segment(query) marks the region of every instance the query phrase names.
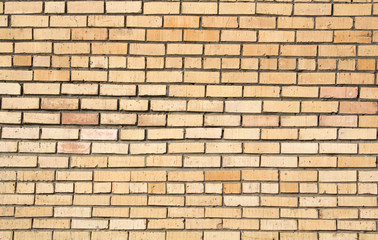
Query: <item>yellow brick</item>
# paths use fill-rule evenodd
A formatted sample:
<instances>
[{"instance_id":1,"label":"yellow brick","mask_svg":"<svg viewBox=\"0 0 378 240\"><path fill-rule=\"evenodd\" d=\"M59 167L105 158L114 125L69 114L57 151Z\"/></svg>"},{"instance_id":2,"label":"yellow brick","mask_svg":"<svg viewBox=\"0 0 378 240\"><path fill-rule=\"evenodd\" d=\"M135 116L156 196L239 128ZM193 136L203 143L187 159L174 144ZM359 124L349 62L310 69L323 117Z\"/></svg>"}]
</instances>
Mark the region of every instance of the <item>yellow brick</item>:
<instances>
[{"instance_id":1,"label":"yellow brick","mask_svg":"<svg viewBox=\"0 0 378 240\"><path fill-rule=\"evenodd\" d=\"M298 229L301 230L318 230L316 231L323 230L336 230L336 221L334 220L299 220L298 223Z\"/></svg>"},{"instance_id":2,"label":"yellow brick","mask_svg":"<svg viewBox=\"0 0 378 240\"><path fill-rule=\"evenodd\" d=\"M127 27L162 27L162 17L158 16L127 16L127 21L126 19L127 25Z\"/></svg>"},{"instance_id":3,"label":"yellow brick","mask_svg":"<svg viewBox=\"0 0 378 240\"><path fill-rule=\"evenodd\" d=\"M164 55L165 47L163 44L130 44L129 49L130 54L141 55Z\"/></svg>"},{"instance_id":4,"label":"yellow brick","mask_svg":"<svg viewBox=\"0 0 378 240\"><path fill-rule=\"evenodd\" d=\"M144 14L178 14L180 10L180 4L176 2L147 2L145 3L144 4Z\"/></svg>"},{"instance_id":5,"label":"yellow brick","mask_svg":"<svg viewBox=\"0 0 378 240\"><path fill-rule=\"evenodd\" d=\"M297 221L295 220L261 220L261 229L264 230L297 230Z\"/></svg>"},{"instance_id":6,"label":"yellow brick","mask_svg":"<svg viewBox=\"0 0 378 240\"><path fill-rule=\"evenodd\" d=\"M45 12L48 13L64 13L65 9L65 5L64 2L47 2L49 3L45 3Z\"/></svg>"},{"instance_id":7,"label":"yellow brick","mask_svg":"<svg viewBox=\"0 0 378 240\"><path fill-rule=\"evenodd\" d=\"M107 2L106 3L106 12L109 13L141 13L142 8L142 4L141 1L126 1L122 2L116 1L109 1Z\"/></svg>"},{"instance_id":8,"label":"yellow brick","mask_svg":"<svg viewBox=\"0 0 378 240\"><path fill-rule=\"evenodd\" d=\"M327 84L333 84L335 83L335 79L336 77L334 73L299 73L298 76L298 83L301 85L308 85Z\"/></svg>"},{"instance_id":9,"label":"yellow brick","mask_svg":"<svg viewBox=\"0 0 378 240\"><path fill-rule=\"evenodd\" d=\"M221 41L228 41L247 42L252 42L256 41L256 32L254 31L242 30L236 31L238 30L223 30L221 33Z\"/></svg>"},{"instance_id":10,"label":"yellow brick","mask_svg":"<svg viewBox=\"0 0 378 240\"><path fill-rule=\"evenodd\" d=\"M334 34L334 42L337 43L370 43L371 41L371 32L365 31L335 31Z\"/></svg>"},{"instance_id":11,"label":"yellow brick","mask_svg":"<svg viewBox=\"0 0 378 240\"><path fill-rule=\"evenodd\" d=\"M240 239L240 232L223 232L219 231L215 232L210 232L206 231L208 232L204 232L204 240L212 240L216 239L223 240L236 240Z\"/></svg>"},{"instance_id":12,"label":"yellow brick","mask_svg":"<svg viewBox=\"0 0 378 240\"><path fill-rule=\"evenodd\" d=\"M232 55L239 55L240 53L240 45L232 44L209 44L205 45L205 55L221 55L225 56Z\"/></svg>"},{"instance_id":13,"label":"yellow brick","mask_svg":"<svg viewBox=\"0 0 378 240\"><path fill-rule=\"evenodd\" d=\"M336 209L333 208L329 209L321 209L319 213L320 218L327 219L345 219L343 218L349 219L358 218L358 210L356 209Z\"/></svg>"},{"instance_id":14,"label":"yellow brick","mask_svg":"<svg viewBox=\"0 0 378 240\"><path fill-rule=\"evenodd\" d=\"M141 41L145 40L145 30L143 29L109 29L109 39L112 40L141 40ZM99 36L103 36L105 35L101 35Z\"/></svg>"},{"instance_id":15,"label":"yellow brick","mask_svg":"<svg viewBox=\"0 0 378 240\"><path fill-rule=\"evenodd\" d=\"M294 42L295 32L293 31L259 31L259 36L258 41L261 42Z\"/></svg>"},{"instance_id":16,"label":"yellow brick","mask_svg":"<svg viewBox=\"0 0 378 240\"><path fill-rule=\"evenodd\" d=\"M282 143L281 146L281 152L284 153L306 153L313 154L318 152L318 147L317 143Z\"/></svg>"},{"instance_id":17,"label":"yellow brick","mask_svg":"<svg viewBox=\"0 0 378 240\"><path fill-rule=\"evenodd\" d=\"M54 43L54 53L57 54L83 54L87 53L88 54L90 50L90 46L89 43Z\"/></svg>"},{"instance_id":18,"label":"yellow brick","mask_svg":"<svg viewBox=\"0 0 378 240\"><path fill-rule=\"evenodd\" d=\"M292 113L299 112L299 107L300 109L299 102L295 101L264 101L263 106L263 111L266 112L290 112Z\"/></svg>"},{"instance_id":19,"label":"yellow brick","mask_svg":"<svg viewBox=\"0 0 378 240\"><path fill-rule=\"evenodd\" d=\"M160 240L164 240L165 238L165 233L163 232L130 232L129 240L153 240L151 239Z\"/></svg>"},{"instance_id":20,"label":"yellow brick","mask_svg":"<svg viewBox=\"0 0 378 240\"><path fill-rule=\"evenodd\" d=\"M291 4L283 3L273 3L275 4L269 3L258 3L257 6L256 13L260 14L271 15L290 15L292 12L292 6Z\"/></svg>"},{"instance_id":21,"label":"yellow brick","mask_svg":"<svg viewBox=\"0 0 378 240\"><path fill-rule=\"evenodd\" d=\"M76 29L72 29L72 40L106 40L107 38L107 30L102 28L95 29L87 28L74 28Z\"/></svg>"},{"instance_id":22,"label":"yellow brick","mask_svg":"<svg viewBox=\"0 0 378 240\"><path fill-rule=\"evenodd\" d=\"M184 2L182 5L182 13L185 14L217 14L217 3L205 2Z\"/></svg>"},{"instance_id":23,"label":"yellow brick","mask_svg":"<svg viewBox=\"0 0 378 240\"><path fill-rule=\"evenodd\" d=\"M6 14L16 14L35 13L41 13L42 11L42 2L6 2L5 6L4 11Z\"/></svg>"},{"instance_id":24,"label":"yellow brick","mask_svg":"<svg viewBox=\"0 0 378 240\"><path fill-rule=\"evenodd\" d=\"M317 51L317 47L314 45L282 45L280 51L281 55L284 56L316 56Z\"/></svg>"},{"instance_id":25,"label":"yellow brick","mask_svg":"<svg viewBox=\"0 0 378 240\"><path fill-rule=\"evenodd\" d=\"M314 24L314 22L313 18L307 17L279 17L278 20L278 28L289 29L309 29L313 28Z\"/></svg>"},{"instance_id":26,"label":"yellow brick","mask_svg":"<svg viewBox=\"0 0 378 240\"><path fill-rule=\"evenodd\" d=\"M70 38L70 33L69 29L34 29L33 35L34 33L34 39L39 40L53 40L51 39L58 40L69 40Z\"/></svg>"},{"instance_id":27,"label":"yellow brick","mask_svg":"<svg viewBox=\"0 0 378 240\"><path fill-rule=\"evenodd\" d=\"M55 16L55 15L50 17L50 26L53 27L84 27L86 26L87 18L86 16L77 16L73 15L67 16Z\"/></svg>"},{"instance_id":28,"label":"yellow brick","mask_svg":"<svg viewBox=\"0 0 378 240\"><path fill-rule=\"evenodd\" d=\"M124 17L122 16L109 16L95 15L91 15L93 16L88 16L88 26L93 27L124 27Z\"/></svg>"},{"instance_id":29,"label":"yellow brick","mask_svg":"<svg viewBox=\"0 0 378 240\"><path fill-rule=\"evenodd\" d=\"M294 232L292 233L280 233L280 238L283 240L295 240L306 239L313 240L317 239L317 233L310 233L298 232Z\"/></svg>"},{"instance_id":30,"label":"yellow brick","mask_svg":"<svg viewBox=\"0 0 378 240\"><path fill-rule=\"evenodd\" d=\"M25 42L21 43L15 43L15 52L18 53L51 53L52 49L52 44L47 42Z\"/></svg>"},{"instance_id":31,"label":"yellow brick","mask_svg":"<svg viewBox=\"0 0 378 240\"><path fill-rule=\"evenodd\" d=\"M295 84L296 82L296 74L294 73L288 73L270 72L264 72L260 73L260 83L263 84Z\"/></svg>"},{"instance_id":32,"label":"yellow brick","mask_svg":"<svg viewBox=\"0 0 378 240\"><path fill-rule=\"evenodd\" d=\"M175 232L177 231L173 232L167 232L166 235L166 239L169 240L181 239L188 240L201 240L202 238L202 234L203 233L199 232L186 231L188 232L183 231Z\"/></svg>"},{"instance_id":33,"label":"yellow brick","mask_svg":"<svg viewBox=\"0 0 378 240\"><path fill-rule=\"evenodd\" d=\"M301 111L303 112L328 113L337 112L338 110L338 102L333 102L329 101L325 102L321 101L304 101L306 102L302 102Z\"/></svg>"},{"instance_id":34,"label":"yellow brick","mask_svg":"<svg viewBox=\"0 0 378 240\"><path fill-rule=\"evenodd\" d=\"M332 13L336 16L353 16L366 15L370 15L371 13L371 8L372 8L371 4L335 4L334 7L334 13Z\"/></svg>"},{"instance_id":35,"label":"yellow brick","mask_svg":"<svg viewBox=\"0 0 378 240\"><path fill-rule=\"evenodd\" d=\"M355 46L347 45L326 45L322 45L320 46L319 47L319 56L325 56L336 57L334 56L340 57L355 56L356 54L356 50Z\"/></svg>"},{"instance_id":36,"label":"yellow brick","mask_svg":"<svg viewBox=\"0 0 378 240\"><path fill-rule=\"evenodd\" d=\"M209 28L234 28L238 26L237 19L236 17L217 16L203 16L202 19L202 27Z\"/></svg>"},{"instance_id":37,"label":"yellow brick","mask_svg":"<svg viewBox=\"0 0 378 240\"><path fill-rule=\"evenodd\" d=\"M296 3L294 6L294 15L331 15L331 4L324 4L316 3L312 4L306 3Z\"/></svg>"},{"instance_id":38,"label":"yellow brick","mask_svg":"<svg viewBox=\"0 0 378 240\"><path fill-rule=\"evenodd\" d=\"M74 1L76 2L71 2L67 3L67 12L70 13L104 13L104 2L98 1Z\"/></svg>"},{"instance_id":39,"label":"yellow brick","mask_svg":"<svg viewBox=\"0 0 378 240\"><path fill-rule=\"evenodd\" d=\"M18 16L12 16L11 25L15 27L47 27L49 22L49 20L47 16L34 16L20 15Z\"/></svg>"}]
</instances>

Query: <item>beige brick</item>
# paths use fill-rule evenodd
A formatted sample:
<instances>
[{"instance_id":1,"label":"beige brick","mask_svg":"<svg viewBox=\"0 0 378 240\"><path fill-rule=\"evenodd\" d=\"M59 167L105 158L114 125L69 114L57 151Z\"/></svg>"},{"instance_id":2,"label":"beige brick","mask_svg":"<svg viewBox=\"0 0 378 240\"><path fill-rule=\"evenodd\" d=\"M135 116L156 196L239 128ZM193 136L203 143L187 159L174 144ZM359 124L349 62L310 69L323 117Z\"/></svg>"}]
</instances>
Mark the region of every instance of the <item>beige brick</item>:
<instances>
[{"instance_id":1,"label":"beige brick","mask_svg":"<svg viewBox=\"0 0 378 240\"><path fill-rule=\"evenodd\" d=\"M104 3L100 1L74 1L76 2L71 2L67 4L67 12L70 13L103 13L104 11Z\"/></svg>"},{"instance_id":2,"label":"beige brick","mask_svg":"<svg viewBox=\"0 0 378 240\"><path fill-rule=\"evenodd\" d=\"M294 5L294 15L331 15L331 4L321 4L317 3L313 4L303 3L299 3Z\"/></svg>"},{"instance_id":3,"label":"beige brick","mask_svg":"<svg viewBox=\"0 0 378 240\"><path fill-rule=\"evenodd\" d=\"M109 13L140 13L141 11L142 5L140 1L126 1L122 2L114 1L108 1L110 2L106 2L106 12Z\"/></svg>"},{"instance_id":4,"label":"beige brick","mask_svg":"<svg viewBox=\"0 0 378 240\"><path fill-rule=\"evenodd\" d=\"M259 33L258 41L261 42L294 42L295 33L292 31L270 31L260 30Z\"/></svg>"},{"instance_id":5,"label":"beige brick","mask_svg":"<svg viewBox=\"0 0 378 240\"><path fill-rule=\"evenodd\" d=\"M291 4L283 3L258 3L256 9L256 13L260 14L275 15L290 15L292 12L292 6Z\"/></svg>"},{"instance_id":6,"label":"beige brick","mask_svg":"<svg viewBox=\"0 0 378 240\"><path fill-rule=\"evenodd\" d=\"M206 115L205 117L205 121L204 125L207 126L239 126L240 124L240 116L236 115Z\"/></svg>"},{"instance_id":7,"label":"beige brick","mask_svg":"<svg viewBox=\"0 0 378 240\"><path fill-rule=\"evenodd\" d=\"M129 239L130 240L149 240L153 239L160 240L164 240L165 238L165 233L163 232L130 232Z\"/></svg>"},{"instance_id":8,"label":"beige brick","mask_svg":"<svg viewBox=\"0 0 378 240\"><path fill-rule=\"evenodd\" d=\"M280 234L280 238L283 240L289 240L289 239L293 240L306 239L317 239L317 233L313 232L308 233L302 232L295 232L291 233L281 232Z\"/></svg>"},{"instance_id":9,"label":"beige brick","mask_svg":"<svg viewBox=\"0 0 378 240\"><path fill-rule=\"evenodd\" d=\"M306 129L300 129L299 132L299 137L301 140L305 140L324 139L336 139L337 135L337 129L327 128L318 128L314 129L308 128Z\"/></svg>"},{"instance_id":10,"label":"beige brick","mask_svg":"<svg viewBox=\"0 0 378 240\"><path fill-rule=\"evenodd\" d=\"M237 19L236 17L220 16L203 16L202 19L202 27L209 28L234 28L238 26Z\"/></svg>"},{"instance_id":11,"label":"beige brick","mask_svg":"<svg viewBox=\"0 0 378 240\"><path fill-rule=\"evenodd\" d=\"M107 38L107 30L103 28L104 29L98 28L100 29L81 28L74 28L76 29L72 29L72 39L75 40L106 40Z\"/></svg>"},{"instance_id":12,"label":"beige brick","mask_svg":"<svg viewBox=\"0 0 378 240\"><path fill-rule=\"evenodd\" d=\"M178 14L180 10L180 5L179 3L171 2L168 3L164 2L148 2L144 3L144 14Z\"/></svg>"},{"instance_id":13,"label":"beige brick","mask_svg":"<svg viewBox=\"0 0 378 240\"><path fill-rule=\"evenodd\" d=\"M242 95L242 87L238 86L222 86L212 85L208 85L206 91L207 89L207 97L241 97Z\"/></svg>"},{"instance_id":14,"label":"beige brick","mask_svg":"<svg viewBox=\"0 0 378 240\"><path fill-rule=\"evenodd\" d=\"M264 139L297 139L298 137L298 131L295 129L262 129L261 134L261 138Z\"/></svg>"},{"instance_id":15,"label":"beige brick","mask_svg":"<svg viewBox=\"0 0 378 240\"><path fill-rule=\"evenodd\" d=\"M192 44L184 43L186 44L176 43L168 43L167 46L167 54L170 55L198 55L202 54L203 50L203 48L202 44ZM184 37L185 39L185 34Z\"/></svg>"},{"instance_id":16,"label":"beige brick","mask_svg":"<svg viewBox=\"0 0 378 240\"><path fill-rule=\"evenodd\" d=\"M160 16L127 16L126 23L127 21L127 27L150 27L154 28L158 27L162 27L162 17Z\"/></svg>"},{"instance_id":17,"label":"beige brick","mask_svg":"<svg viewBox=\"0 0 378 240\"><path fill-rule=\"evenodd\" d=\"M322 153L357 153L357 146L356 144L348 143L320 143L319 146L319 152Z\"/></svg>"},{"instance_id":18,"label":"beige brick","mask_svg":"<svg viewBox=\"0 0 378 240\"><path fill-rule=\"evenodd\" d=\"M70 38L70 30L68 29L34 29L33 36L34 34L34 39L39 40L53 40L51 39L58 40L69 40Z\"/></svg>"},{"instance_id":19,"label":"beige brick","mask_svg":"<svg viewBox=\"0 0 378 240\"><path fill-rule=\"evenodd\" d=\"M219 83L220 78L220 74L217 72L206 72L204 71L200 72L190 71L186 71L184 74L184 82L189 83Z\"/></svg>"},{"instance_id":20,"label":"beige brick","mask_svg":"<svg viewBox=\"0 0 378 240\"><path fill-rule=\"evenodd\" d=\"M73 219L72 222L72 229L107 229L109 224L108 225L108 220L98 220L80 219Z\"/></svg>"},{"instance_id":21,"label":"beige brick","mask_svg":"<svg viewBox=\"0 0 378 240\"><path fill-rule=\"evenodd\" d=\"M124 27L124 17L122 16L109 16L95 15L91 15L89 16L88 17L88 26L93 27Z\"/></svg>"},{"instance_id":22,"label":"beige brick","mask_svg":"<svg viewBox=\"0 0 378 240\"><path fill-rule=\"evenodd\" d=\"M120 239L126 239L128 238L128 234L127 232L123 232L105 231L95 231L97 232L92 232L92 238L90 239L96 240L100 240L105 238ZM89 240L89 235L88 238Z\"/></svg>"},{"instance_id":23,"label":"beige brick","mask_svg":"<svg viewBox=\"0 0 378 240\"><path fill-rule=\"evenodd\" d=\"M277 22L278 28L291 29L309 29L313 28L314 24L314 22L313 18L307 17L279 17Z\"/></svg>"},{"instance_id":24,"label":"beige brick","mask_svg":"<svg viewBox=\"0 0 378 240\"><path fill-rule=\"evenodd\" d=\"M342 156L338 157L338 167L374 167L376 166L374 158L370 157L355 157Z\"/></svg>"},{"instance_id":25,"label":"beige brick","mask_svg":"<svg viewBox=\"0 0 378 240\"><path fill-rule=\"evenodd\" d=\"M264 101L263 104L263 111L266 112L279 112L294 113L299 112L300 105L299 107L299 102L295 101Z\"/></svg>"},{"instance_id":26,"label":"beige brick","mask_svg":"<svg viewBox=\"0 0 378 240\"><path fill-rule=\"evenodd\" d=\"M145 40L145 30L143 29L109 29L109 39L112 40ZM97 28L96 31L98 31ZM103 36L105 35L100 35Z\"/></svg>"},{"instance_id":27,"label":"beige brick","mask_svg":"<svg viewBox=\"0 0 378 240\"><path fill-rule=\"evenodd\" d=\"M3 193L0 197L0 203L3 205L33 205L34 201L34 195L18 195L14 194L10 195L9 194L5 195ZM8 177L10 177L9 175Z\"/></svg>"},{"instance_id":28,"label":"beige brick","mask_svg":"<svg viewBox=\"0 0 378 240\"><path fill-rule=\"evenodd\" d=\"M352 28L353 24L353 19L350 17L317 17L316 20L316 29L348 29Z\"/></svg>"},{"instance_id":29,"label":"beige brick","mask_svg":"<svg viewBox=\"0 0 378 240\"><path fill-rule=\"evenodd\" d=\"M84 27L86 26L87 18L86 16L82 16L78 15L77 16L73 15L68 15L64 16L60 15L54 15L50 17L50 26L55 27Z\"/></svg>"},{"instance_id":30,"label":"beige brick","mask_svg":"<svg viewBox=\"0 0 378 240\"><path fill-rule=\"evenodd\" d=\"M229 129L224 129L224 139L259 139L260 135L260 131L259 129L255 129L237 128L227 128Z\"/></svg>"},{"instance_id":31,"label":"beige brick","mask_svg":"<svg viewBox=\"0 0 378 240\"><path fill-rule=\"evenodd\" d=\"M128 229L132 230L139 229L146 229L146 220L140 219L135 220L125 219L116 219L112 220L111 218L109 228L112 229L118 229L116 230L124 229L124 230Z\"/></svg>"},{"instance_id":32,"label":"beige brick","mask_svg":"<svg viewBox=\"0 0 378 240\"><path fill-rule=\"evenodd\" d=\"M152 115L152 114L147 115L147 114L145 115L139 115L138 118L138 126L165 126L166 122L166 116L163 114L155 115L157 114Z\"/></svg>"},{"instance_id":33,"label":"beige brick","mask_svg":"<svg viewBox=\"0 0 378 240\"><path fill-rule=\"evenodd\" d=\"M264 72L260 73L260 83L263 84L292 84L296 83L296 74L294 73L289 73L267 72Z\"/></svg>"},{"instance_id":34,"label":"beige brick","mask_svg":"<svg viewBox=\"0 0 378 240\"><path fill-rule=\"evenodd\" d=\"M346 197L338 197L338 206L376 206L377 202L377 199L372 197L362 197L364 196L359 197L355 196L351 197L344 196Z\"/></svg>"},{"instance_id":35,"label":"beige brick","mask_svg":"<svg viewBox=\"0 0 378 240\"><path fill-rule=\"evenodd\" d=\"M355 46L349 45L321 45L323 46L319 46L319 56L323 56L334 57L336 56L341 57L346 57L351 56L351 57L356 55L356 50Z\"/></svg>"},{"instance_id":36,"label":"beige brick","mask_svg":"<svg viewBox=\"0 0 378 240\"><path fill-rule=\"evenodd\" d=\"M264 230L297 230L297 221L293 220L261 220L261 229Z\"/></svg>"},{"instance_id":37,"label":"beige brick","mask_svg":"<svg viewBox=\"0 0 378 240\"><path fill-rule=\"evenodd\" d=\"M322 42L332 42L333 38L333 32L331 31L298 31L297 34L297 41L300 42Z\"/></svg>"},{"instance_id":38,"label":"beige brick","mask_svg":"<svg viewBox=\"0 0 378 240\"><path fill-rule=\"evenodd\" d=\"M216 240L214 239L225 240L227 239L231 240L235 240L240 239L240 232L223 232L219 231L215 232L206 231L205 233L204 231L204 240Z\"/></svg>"},{"instance_id":39,"label":"beige brick","mask_svg":"<svg viewBox=\"0 0 378 240\"><path fill-rule=\"evenodd\" d=\"M171 28L198 28L199 26L199 17L195 16L164 16L164 27Z\"/></svg>"},{"instance_id":40,"label":"beige brick","mask_svg":"<svg viewBox=\"0 0 378 240\"><path fill-rule=\"evenodd\" d=\"M78 139L79 133L78 134L78 129L68 129L50 128L43 128L41 138L44 139Z\"/></svg>"},{"instance_id":41,"label":"beige brick","mask_svg":"<svg viewBox=\"0 0 378 240\"><path fill-rule=\"evenodd\" d=\"M52 49L52 44L47 42L18 42L20 43L15 43L15 53L51 53Z\"/></svg>"},{"instance_id":42,"label":"beige brick","mask_svg":"<svg viewBox=\"0 0 378 240\"><path fill-rule=\"evenodd\" d=\"M217 3L205 2L186 2L182 4L182 13L185 14L217 14Z\"/></svg>"},{"instance_id":43,"label":"beige brick","mask_svg":"<svg viewBox=\"0 0 378 240\"><path fill-rule=\"evenodd\" d=\"M19 231L14 233L14 239L51 239L51 232L47 231L29 232L31 231ZM9 239L11 239L10 237Z\"/></svg>"},{"instance_id":44,"label":"beige brick","mask_svg":"<svg viewBox=\"0 0 378 240\"><path fill-rule=\"evenodd\" d=\"M319 213L320 218L329 219L345 219L343 218L349 219L358 218L358 210L356 209L337 209L331 208L333 209L321 209Z\"/></svg>"},{"instance_id":45,"label":"beige brick","mask_svg":"<svg viewBox=\"0 0 378 240\"><path fill-rule=\"evenodd\" d=\"M318 101L303 101L301 104L301 110L302 112L319 113L328 113L337 112L338 110L338 102L326 101L328 102Z\"/></svg>"},{"instance_id":46,"label":"beige brick","mask_svg":"<svg viewBox=\"0 0 378 240\"><path fill-rule=\"evenodd\" d=\"M78 43L74 42L76 43L54 43L54 53L57 54L88 54L90 50L90 44L88 43Z\"/></svg>"},{"instance_id":47,"label":"beige brick","mask_svg":"<svg viewBox=\"0 0 378 240\"><path fill-rule=\"evenodd\" d=\"M24 3L18 2L6 2L5 6L4 11L6 14L13 14L37 13L41 13L42 11L42 2L28 2Z\"/></svg>"},{"instance_id":48,"label":"beige brick","mask_svg":"<svg viewBox=\"0 0 378 240\"><path fill-rule=\"evenodd\" d=\"M174 231L176 232L167 232L166 235L166 239L169 240L181 239L190 240L188 239L197 240L201 240L202 238L202 234L201 232L197 232L187 231L188 232L182 231L178 232Z\"/></svg>"},{"instance_id":49,"label":"beige brick","mask_svg":"<svg viewBox=\"0 0 378 240\"><path fill-rule=\"evenodd\" d=\"M208 44L206 45L205 46L205 50L204 54L207 55L221 55L225 56L234 55L240 55L240 45L232 44Z\"/></svg>"},{"instance_id":50,"label":"beige brick","mask_svg":"<svg viewBox=\"0 0 378 240\"><path fill-rule=\"evenodd\" d=\"M332 13L336 16L353 16L366 15L370 15L372 6L369 4L335 4L334 9L334 13Z\"/></svg>"},{"instance_id":51,"label":"beige brick","mask_svg":"<svg viewBox=\"0 0 378 240\"><path fill-rule=\"evenodd\" d=\"M130 54L139 55L164 55L165 50L165 46L162 44L146 44L148 43L142 44L138 43L138 44L133 43L129 45L129 52Z\"/></svg>"},{"instance_id":52,"label":"beige brick","mask_svg":"<svg viewBox=\"0 0 378 240\"><path fill-rule=\"evenodd\" d=\"M184 130L182 129L148 129L147 134L149 139L183 139L184 134Z\"/></svg>"},{"instance_id":53,"label":"beige brick","mask_svg":"<svg viewBox=\"0 0 378 240\"><path fill-rule=\"evenodd\" d=\"M337 83L340 84L372 84L374 81L374 76L373 74L365 73L338 73L337 76Z\"/></svg>"},{"instance_id":54,"label":"beige brick","mask_svg":"<svg viewBox=\"0 0 378 240\"><path fill-rule=\"evenodd\" d=\"M336 230L336 221L334 220L299 220L298 223L298 229L301 230L318 230L316 231L323 230Z\"/></svg>"}]
</instances>

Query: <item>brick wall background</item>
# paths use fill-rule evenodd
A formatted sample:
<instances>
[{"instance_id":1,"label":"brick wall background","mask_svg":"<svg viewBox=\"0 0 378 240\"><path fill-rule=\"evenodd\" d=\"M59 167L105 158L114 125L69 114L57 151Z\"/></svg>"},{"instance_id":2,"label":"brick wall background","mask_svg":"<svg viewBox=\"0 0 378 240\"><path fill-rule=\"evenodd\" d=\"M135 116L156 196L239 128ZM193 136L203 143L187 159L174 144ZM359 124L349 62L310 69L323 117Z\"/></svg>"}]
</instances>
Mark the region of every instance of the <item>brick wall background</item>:
<instances>
[{"instance_id":1,"label":"brick wall background","mask_svg":"<svg viewBox=\"0 0 378 240\"><path fill-rule=\"evenodd\" d=\"M377 240L377 190L378 174L376 162L378 153L377 132L378 123L377 108L378 0L290 1L163 1L0 1L0 135L0 239L64 239L195 240L312 239Z\"/></svg>"}]
</instances>

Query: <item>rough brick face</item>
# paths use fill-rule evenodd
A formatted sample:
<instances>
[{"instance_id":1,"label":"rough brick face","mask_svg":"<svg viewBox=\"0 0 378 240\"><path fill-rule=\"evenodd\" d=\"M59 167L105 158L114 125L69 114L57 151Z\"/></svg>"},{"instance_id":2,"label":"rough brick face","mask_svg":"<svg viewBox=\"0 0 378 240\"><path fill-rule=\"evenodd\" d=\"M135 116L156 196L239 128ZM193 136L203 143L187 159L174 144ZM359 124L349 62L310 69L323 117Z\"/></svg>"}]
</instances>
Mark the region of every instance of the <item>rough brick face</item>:
<instances>
[{"instance_id":1,"label":"rough brick face","mask_svg":"<svg viewBox=\"0 0 378 240\"><path fill-rule=\"evenodd\" d=\"M12 0L0 2L0 239L41 239L56 240L71 239L180 240L256 240L270 239L281 240L378 239L377 171L378 85L377 79L378 35L378 0L334 1L306 1L207 0L195 1L164 0L154 1L141 0L41 1Z\"/></svg>"}]
</instances>

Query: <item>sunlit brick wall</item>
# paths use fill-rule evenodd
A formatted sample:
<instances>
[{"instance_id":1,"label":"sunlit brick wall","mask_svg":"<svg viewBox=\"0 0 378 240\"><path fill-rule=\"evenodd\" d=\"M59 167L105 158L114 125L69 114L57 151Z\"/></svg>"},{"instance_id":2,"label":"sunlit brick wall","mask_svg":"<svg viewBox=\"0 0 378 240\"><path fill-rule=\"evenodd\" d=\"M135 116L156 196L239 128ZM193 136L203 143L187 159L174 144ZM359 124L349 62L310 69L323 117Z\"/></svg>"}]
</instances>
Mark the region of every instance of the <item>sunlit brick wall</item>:
<instances>
[{"instance_id":1,"label":"sunlit brick wall","mask_svg":"<svg viewBox=\"0 0 378 240\"><path fill-rule=\"evenodd\" d=\"M292 1L130 1L2 1L0 8L0 240L41 240L264 240L377 240L377 198L378 173L376 164L378 151L377 134L378 121L377 108L378 0Z\"/></svg>"}]
</instances>

